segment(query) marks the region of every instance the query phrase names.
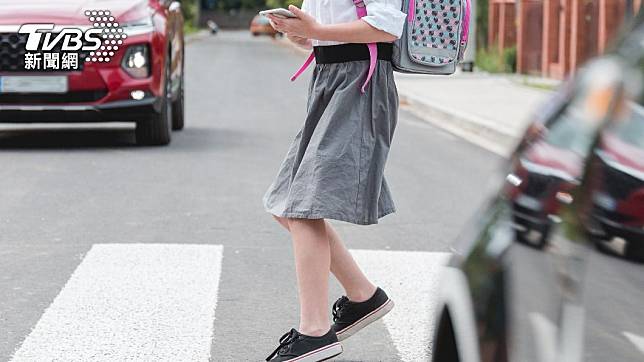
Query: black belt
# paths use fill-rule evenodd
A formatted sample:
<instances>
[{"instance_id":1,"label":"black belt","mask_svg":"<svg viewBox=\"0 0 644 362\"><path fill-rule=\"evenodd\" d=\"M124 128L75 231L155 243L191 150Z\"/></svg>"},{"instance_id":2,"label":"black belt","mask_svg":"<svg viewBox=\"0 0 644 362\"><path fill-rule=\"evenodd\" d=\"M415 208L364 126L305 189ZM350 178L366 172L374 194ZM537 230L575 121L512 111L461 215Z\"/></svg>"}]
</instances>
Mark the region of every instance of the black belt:
<instances>
[{"instance_id":1,"label":"black belt","mask_svg":"<svg viewBox=\"0 0 644 362\"><path fill-rule=\"evenodd\" d=\"M327 46L318 46L314 47L314 52L317 65L318 64L326 64L356 61L370 60L370 55L366 44L357 44L352 43L348 44L343 44ZM393 43L377 43L378 53L378 60L392 61Z\"/></svg>"}]
</instances>

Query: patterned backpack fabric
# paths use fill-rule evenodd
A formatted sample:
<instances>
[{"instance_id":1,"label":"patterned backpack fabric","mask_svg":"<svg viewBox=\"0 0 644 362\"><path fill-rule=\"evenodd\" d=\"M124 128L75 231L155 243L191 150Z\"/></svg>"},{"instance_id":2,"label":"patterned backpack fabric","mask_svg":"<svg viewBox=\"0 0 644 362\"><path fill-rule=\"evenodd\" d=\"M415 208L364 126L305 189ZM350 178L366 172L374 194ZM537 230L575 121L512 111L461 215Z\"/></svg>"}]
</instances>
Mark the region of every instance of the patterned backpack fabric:
<instances>
[{"instance_id":1,"label":"patterned backpack fabric","mask_svg":"<svg viewBox=\"0 0 644 362\"><path fill-rule=\"evenodd\" d=\"M430 74L445 75L454 73L457 65L462 59L468 42L470 17L470 0L403 0L403 12L408 13L407 22L401 38L394 43L393 65L396 71L406 73Z\"/></svg>"},{"instance_id":2,"label":"patterned backpack fabric","mask_svg":"<svg viewBox=\"0 0 644 362\"><path fill-rule=\"evenodd\" d=\"M402 0L402 11L407 13L407 20L402 36L394 44L392 63L395 71L407 73L447 75L454 73L458 62L462 60L468 41L470 17L470 0ZM370 63L366 78L361 88L361 92L365 93L368 84L374 72L377 60L377 47L375 43L369 43ZM291 81L295 80L316 60L313 52L296 73L291 77ZM363 0L353 0L358 18L368 16L366 6Z\"/></svg>"}]
</instances>

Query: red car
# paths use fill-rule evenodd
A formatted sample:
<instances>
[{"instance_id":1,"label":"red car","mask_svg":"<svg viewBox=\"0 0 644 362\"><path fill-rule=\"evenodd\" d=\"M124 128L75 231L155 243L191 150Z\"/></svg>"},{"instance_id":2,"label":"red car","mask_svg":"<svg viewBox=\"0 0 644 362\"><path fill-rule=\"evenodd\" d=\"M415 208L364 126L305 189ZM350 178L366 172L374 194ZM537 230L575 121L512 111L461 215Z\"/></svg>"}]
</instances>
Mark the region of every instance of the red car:
<instances>
[{"instance_id":1,"label":"red car","mask_svg":"<svg viewBox=\"0 0 644 362\"><path fill-rule=\"evenodd\" d=\"M585 150L589 149L591 139L588 134L592 128L586 126L572 115L564 114L557 118L557 123L546 125L547 129L539 135L529 144L525 145L520 158L515 161L512 172L508 178L508 187L506 191L512 205L514 222L517 233L517 240L541 248L545 247L551 230L552 222L550 215L557 215L561 204L557 199L558 195L569 192L577 184L582 172L583 160L587 157Z\"/></svg>"},{"instance_id":2,"label":"red car","mask_svg":"<svg viewBox=\"0 0 644 362\"><path fill-rule=\"evenodd\" d=\"M604 250L611 251L605 244L617 238L621 239L625 244L624 254L628 257L644 260L644 107L638 104L631 104L628 110L601 134L600 142L597 152L598 160L593 166L598 178L597 190L594 196L593 218L595 222L592 228L597 239L597 246Z\"/></svg>"},{"instance_id":3,"label":"red car","mask_svg":"<svg viewBox=\"0 0 644 362\"><path fill-rule=\"evenodd\" d=\"M172 131L184 128L184 55L183 18L179 1L168 0L69 0L65 2L37 0L10 1L0 0L0 122L10 123L33 122L136 122L136 143L150 145L164 145L170 142ZM25 24L35 24L40 30L29 29Z\"/></svg>"}]
</instances>

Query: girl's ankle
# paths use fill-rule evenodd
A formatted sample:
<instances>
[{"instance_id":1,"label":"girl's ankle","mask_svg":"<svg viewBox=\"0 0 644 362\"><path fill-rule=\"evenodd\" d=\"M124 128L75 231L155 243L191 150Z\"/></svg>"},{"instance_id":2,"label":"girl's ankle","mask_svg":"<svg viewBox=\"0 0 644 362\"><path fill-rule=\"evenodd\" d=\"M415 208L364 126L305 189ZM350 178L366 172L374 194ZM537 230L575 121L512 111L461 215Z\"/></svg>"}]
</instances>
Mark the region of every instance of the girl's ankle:
<instances>
[{"instance_id":1,"label":"girl's ankle","mask_svg":"<svg viewBox=\"0 0 644 362\"><path fill-rule=\"evenodd\" d=\"M359 290L348 292L350 291L346 291L348 299L352 302L359 303L369 300L375 293L377 289L376 285L371 287L363 289L364 290Z\"/></svg>"},{"instance_id":2,"label":"girl's ankle","mask_svg":"<svg viewBox=\"0 0 644 362\"><path fill-rule=\"evenodd\" d=\"M331 327L329 326L325 328L316 328L312 327L300 326L298 332L304 335L314 337L319 337L324 335L328 333Z\"/></svg>"}]
</instances>

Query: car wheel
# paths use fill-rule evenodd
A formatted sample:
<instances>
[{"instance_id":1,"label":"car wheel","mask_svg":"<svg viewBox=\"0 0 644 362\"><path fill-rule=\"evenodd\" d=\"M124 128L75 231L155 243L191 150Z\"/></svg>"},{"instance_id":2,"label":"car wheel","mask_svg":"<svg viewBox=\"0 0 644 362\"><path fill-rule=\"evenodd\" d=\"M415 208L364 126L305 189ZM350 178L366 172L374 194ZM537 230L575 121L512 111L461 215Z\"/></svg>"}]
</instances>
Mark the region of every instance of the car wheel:
<instances>
[{"instance_id":1,"label":"car wheel","mask_svg":"<svg viewBox=\"0 0 644 362\"><path fill-rule=\"evenodd\" d=\"M433 347L432 358L432 362L458 362L460 361L456 339L451 317L448 310L444 309L440 318Z\"/></svg>"},{"instance_id":2,"label":"car wheel","mask_svg":"<svg viewBox=\"0 0 644 362\"><path fill-rule=\"evenodd\" d=\"M640 245L635 244L631 242L626 245L625 251L625 255L627 259L637 262L644 263L644 248Z\"/></svg>"},{"instance_id":3,"label":"car wheel","mask_svg":"<svg viewBox=\"0 0 644 362\"><path fill-rule=\"evenodd\" d=\"M154 113L150 120L136 122L136 140L138 145L167 145L171 140L171 129L173 112L172 107L173 103L171 97L170 66L170 56L166 62L165 71L164 92L161 103L161 109L159 113Z\"/></svg>"},{"instance_id":4,"label":"car wheel","mask_svg":"<svg viewBox=\"0 0 644 362\"><path fill-rule=\"evenodd\" d=\"M251 34L255 37L259 36L259 33L255 32L254 32Z\"/></svg>"},{"instance_id":5,"label":"car wheel","mask_svg":"<svg viewBox=\"0 0 644 362\"><path fill-rule=\"evenodd\" d=\"M184 87L185 81L184 68L182 71L180 78L179 93L177 99L173 102L172 109L173 113L172 118L172 130L181 130L184 128L185 120L185 104Z\"/></svg>"},{"instance_id":6,"label":"car wheel","mask_svg":"<svg viewBox=\"0 0 644 362\"><path fill-rule=\"evenodd\" d=\"M474 67L474 64L472 62L468 62L466 63L462 63L462 70L465 72L472 72Z\"/></svg>"}]
</instances>

